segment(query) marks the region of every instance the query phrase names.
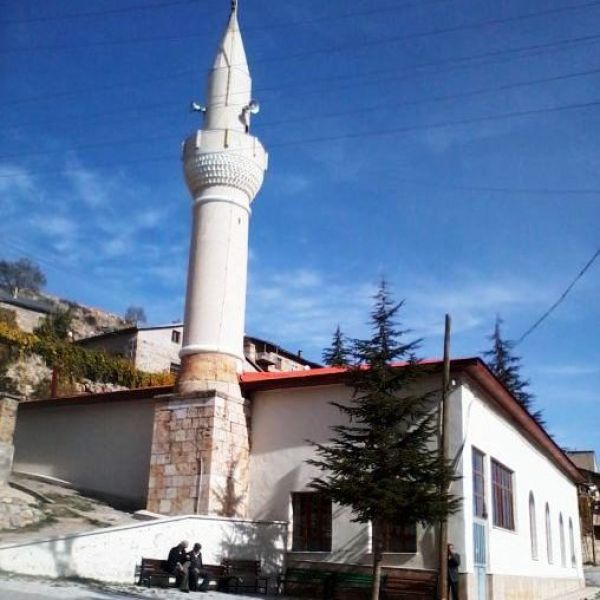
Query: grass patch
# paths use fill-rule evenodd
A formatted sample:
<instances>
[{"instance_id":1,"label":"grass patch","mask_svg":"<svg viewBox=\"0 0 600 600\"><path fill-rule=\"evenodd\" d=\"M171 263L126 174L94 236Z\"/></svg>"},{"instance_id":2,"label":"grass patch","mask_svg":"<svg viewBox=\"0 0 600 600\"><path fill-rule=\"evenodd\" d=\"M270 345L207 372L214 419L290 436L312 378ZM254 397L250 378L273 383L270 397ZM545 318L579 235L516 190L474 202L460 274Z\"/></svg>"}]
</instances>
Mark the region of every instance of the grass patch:
<instances>
[{"instance_id":1,"label":"grass patch","mask_svg":"<svg viewBox=\"0 0 600 600\"><path fill-rule=\"evenodd\" d=\"M84 512L89 512L95 510L95 505L91 502L85 499L78 496L71 496L63 499L63 503L76 510Z\"/></svg>"}]
</instances>

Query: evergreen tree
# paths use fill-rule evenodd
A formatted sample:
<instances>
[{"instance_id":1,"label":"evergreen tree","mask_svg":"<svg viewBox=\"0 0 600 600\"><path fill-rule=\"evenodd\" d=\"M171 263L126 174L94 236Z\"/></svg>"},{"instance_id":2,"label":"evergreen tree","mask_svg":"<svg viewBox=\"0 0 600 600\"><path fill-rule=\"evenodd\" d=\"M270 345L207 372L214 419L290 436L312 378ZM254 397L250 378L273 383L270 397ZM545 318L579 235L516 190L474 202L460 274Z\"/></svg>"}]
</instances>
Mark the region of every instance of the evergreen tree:
<instances>
[{"instance_id":1,"label":"evergreen tree","mask_svg":"<svg viewBox=\"0 0 600 600\"><path fill-rule=\"evenodd\" d=\"M368 339L354 341L354 352L359 362L350 371L350 386L354 389L350 404L333 403L348 419L349 424L332 427L335 435L328 444L315 444L320 459L308 461L323 471L323 475L311 481L311 486L339 504L351 507L356 522L373 524L373 600L378 598L381 574L382 546L381 533L387 524L427 525L439 522L458 509L460 500L448 494L448 485L454 478L450 462L441 460L437 447L430 442L436 438L438 413L434 395L418 391L416 387L423 372L415 355L420 341L404 342L403 337L408 332L398 329L396 322L397 314L403 303L394 304L386 285L383 281L377 294L370 320L373 335ZM407 361L404 367L393 366L399 361Z\"/></svg>"},{"instance_id":2,"label":"evergreen tree","mask_svg":"<svg viewBox=\"0 0 600 600\"><path fill-rule=\"evenodd\" d=\"M541 426L545 425L541 410L534 410L534 395L528 391L529 381L521 377L521 358L514 354L514 342L503 338L501 331L503 321L498 314L493 332L488 338L492 343L492 348L483 353L487 364L490 369L516 399L531 415Z\"/></svg>"},{"instance_id":3,"label":"evergreen tree","mask_svg":"<svg viewBox=\"0 0 600 600\"><path fill-rule=\"evenodd\" d=\"M331 345L323 351L322 357L323 363L329 366L336 366L338 367L349 366L351 362L352 353L348 345L346 336L342 332L340 326L338 325L334 333Z\"/></svg>"}]
</instances>

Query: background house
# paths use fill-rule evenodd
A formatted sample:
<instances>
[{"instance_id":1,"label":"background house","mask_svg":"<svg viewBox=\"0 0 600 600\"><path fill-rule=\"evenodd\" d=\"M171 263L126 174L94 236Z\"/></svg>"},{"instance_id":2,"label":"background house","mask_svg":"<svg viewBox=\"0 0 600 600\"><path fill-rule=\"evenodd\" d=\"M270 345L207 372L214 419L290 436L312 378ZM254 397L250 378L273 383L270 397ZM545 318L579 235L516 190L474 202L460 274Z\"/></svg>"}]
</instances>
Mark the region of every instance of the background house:
<instances>
[{"instance_id":1,"label":"background house","mask_svg":"<svg viewBox=\"0 0 600 600\"><path fill-rule=\"evenodd\" d=\"M141 327L134 326L78 340L78 345L91 350L103 350L109 354L131 359L139 370L150 372L160 372L169 371L176 374L179 370L181 361L179 355L182 345L183 323L174 323L169 325ZM244 336L245 371L292 371L318 367L317 363L305 359L299 354L295 354L282 348L275 344L255 337Z\"/></svg>"},{"instance_id":2,"label":"background house","mask_svg":"<svg viewBox=\"0 0 600 600\"><path fill-rule=\"evenodd\" d=\"M567 454L578 468L585 481L579 488L579 499L581 523L582 547L584 563L596 565L600 564L600 472L594 451L586 450L568 450Z\"/></svg>"}]
</instances>

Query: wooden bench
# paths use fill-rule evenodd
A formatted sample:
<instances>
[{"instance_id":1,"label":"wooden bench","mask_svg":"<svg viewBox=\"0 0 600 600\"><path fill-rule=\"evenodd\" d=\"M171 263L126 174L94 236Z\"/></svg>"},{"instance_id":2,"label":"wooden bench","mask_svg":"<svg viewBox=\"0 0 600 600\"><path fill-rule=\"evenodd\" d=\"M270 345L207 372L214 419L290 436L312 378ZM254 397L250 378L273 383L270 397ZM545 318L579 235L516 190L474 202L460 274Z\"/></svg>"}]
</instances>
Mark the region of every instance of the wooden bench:
<instances>
[{"instance_id":1,"label":"wooden bench","mask_svg":"<svg viewBox=\"0 0 600 600\"><path fill-rule=\"evenodd\" d=\"M175 584L175 577L166 570L167 564L166 560L148 558L142 557L141 564L136 570L137 585L148 587L169 587Z\"/></svg>"},{"instance_id":2,"label":"wooden bench","mask_svg":"<svg viewBox=\"0 0 600 600\"><path fill-rule=\"evenodd\" d=\"M167 560L147 558L142 557L140 566L136 568L136 584L147 587L171 587L175 585L176 577L167 571ZM203 571L207 573L211 583L214 581L218 589L227 572L223 565L203 565Z\"/></svg>"},{"instance_id":3,"label":"wooden bench","mask_svg":"<svg viewBox=\"0 0 600 600\"><path fill-rule=\"evenodd\" d=\"M291 567L278 577L278 591L285 594L300 597L305 596L309 598L324 598L331 595L330 591L333 578L333 574L328 571L316 569L298 568Z\"/></svg>"},{"instance_id":4,"label":"wooden bench","mask_svg":"<svg viewBox=\"0 0 600 600\"><path fill-rule=\"evenodd\" d=\"M437 577L436 573L430 572L423 572L395 570L387 572L386 581L383 587L381 596L382 600L434 600L437 596Z\"/></svg>"},{"instance_id":5,"label":"wooden bench","mask_svg":"<svg viewBox=\"0 0 600 600\"><path fill-rule=\"evenodd\" d=\"M369 600L371 596L371 592L373 583L373 577L371 573L351 572L335 572L333 586L333 600ZM380 588L383 589L386 583L387 576L382 573Z\"/></svg>"},{"instance_id":6,"label":"wooden bench","mask_svg":"<svg viewBox=\"0 0 600 600\"><path fill-rule=\"evenodd\" d=\"M269 578L262 573L260 561L253 560L233 559L228 558L221 561L225 571L224 576L219 587L221 591L236 593L243 592L261 593L266 595L268 591L268 584Z\"/></svg>"}]
</instances>

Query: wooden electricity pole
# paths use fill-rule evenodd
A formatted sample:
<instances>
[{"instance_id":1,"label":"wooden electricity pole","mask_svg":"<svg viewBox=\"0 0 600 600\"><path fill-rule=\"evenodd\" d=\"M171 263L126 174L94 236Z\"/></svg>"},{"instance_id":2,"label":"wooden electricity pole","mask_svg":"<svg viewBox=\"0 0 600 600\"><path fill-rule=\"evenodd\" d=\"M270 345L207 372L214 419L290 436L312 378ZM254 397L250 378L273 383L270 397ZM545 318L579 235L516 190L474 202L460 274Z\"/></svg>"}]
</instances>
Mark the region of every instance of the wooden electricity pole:
<instances>
[{"instance_id":1,"label":"wooden electricity pole","mask_svg":"<svg viewBox=\"0 0 600 600\"><path fill-rule=\"evenodd\" d=\"M447 434L448 424L448 416L447 403L450 385L450 344L451 322L450 315L446 314L445 319L444 345L443 364L442 387L442 394L439 412L439 446L440 460L446 461L449 453L448 448L449 439ZM438 596L439 600L447 600L448 592L448 546L447 517L439 523L439 563ZM446 485L444 482L440 487L440 493L444 494L447 493Z\"/></svg>"}]
</instances>

